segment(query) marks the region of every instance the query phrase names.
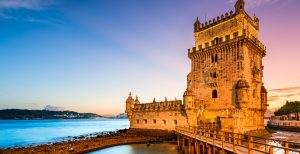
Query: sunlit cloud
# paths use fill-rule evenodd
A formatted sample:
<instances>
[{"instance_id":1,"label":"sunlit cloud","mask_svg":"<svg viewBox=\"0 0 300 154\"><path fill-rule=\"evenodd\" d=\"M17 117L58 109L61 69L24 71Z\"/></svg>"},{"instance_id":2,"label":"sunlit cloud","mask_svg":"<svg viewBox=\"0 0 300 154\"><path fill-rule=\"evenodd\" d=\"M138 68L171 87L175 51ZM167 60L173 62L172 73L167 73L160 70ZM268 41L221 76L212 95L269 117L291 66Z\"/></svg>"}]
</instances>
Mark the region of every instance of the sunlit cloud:
<instances>
[{"instance_id":1,"label":"sunlit cloud","mask_svg":"<svg viewBox=\"0 0 300 154\"><path fill-rule=\"evenodd\" d=\"M269 110L270 109L279 108L287 101L293 101L300 100L300 95L299 90L300 92L300 87L286 87L288 88L273 89L269 90L268 97Z\"/></svg>"},{"instance_id":2,"label":"sunlit cloud","mask_svg":"<svg viewBox=\"0 0 300 154\"><path fill-rule=\"evenodd\" d=\"M20 9L37 10L41 10L45 9L49 6L55 4L53 0L1 0L0 3L0 9Z\"/></svg>"},{"instance_id":3,"label":"sunlit cloud","mask_svg":"<svg viewBox=\"0 0 300 154\"><path fill-rule=\"evenodd\" d=\"M42 12L48 10L50 6L57 4L56 1L52 0L3 0L1 1L0 2L0 18L8 20L13 20L21 22L25 22L42 24L55 26L59 26L64 24L64 21L58 18L49 16L45 17L44 16L40 16L38 15L44 13ZM33 15L30 13L25 12L20 12L21 9L26 10L30 12L34 12L37 14Z\"/></svg>"},{"instance_id":4,"label":"sunlit cloud","mask_svg":"<svg viewBox=\"0 0 300 154\"><path fill-rule=\"evenodd\" d=\"M288 88L274 89L269 90L269 91L280 92L289 92L300 91L300 87L286 87Z\"/></svg>"}]
</instances>

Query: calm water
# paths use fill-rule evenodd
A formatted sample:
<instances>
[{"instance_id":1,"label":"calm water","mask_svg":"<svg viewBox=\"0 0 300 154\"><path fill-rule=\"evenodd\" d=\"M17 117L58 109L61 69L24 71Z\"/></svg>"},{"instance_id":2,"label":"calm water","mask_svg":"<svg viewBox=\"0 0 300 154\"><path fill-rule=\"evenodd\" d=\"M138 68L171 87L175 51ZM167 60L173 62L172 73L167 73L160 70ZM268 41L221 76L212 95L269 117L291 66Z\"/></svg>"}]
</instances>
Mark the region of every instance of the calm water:
<instances>
[{"instance_id":1,"label":"calm water","mask_svg":"<svg viewBox=\"0 0 300 154\"><path fill-rule=\"evenodd\" d=\"M3 148L19 146L27 146L30 144L42 144L44 143L61 141L65 139L69 136L77 136L90 134L99 132L108 131L113 131L119 129L129 128L129 121L126 119L75 119L73 120L0 120L0 148Z\"/></svg>"},{"instance_id":2,"label":"calm water","mask_svg":"<svg viewBox=\"0 0 300 154\"><path fill-rule=\"evenodd\" d=\"M163 143L161 144L152 144L149 146L148 146L145 144L140 144L124 145L116 146L88 153L89 154L129 154L179 154L177 150L177 145L175 144Z\"/></svg>"},{"instance_id":3,"label":"calm water","mask_svg":"<svg viewBox=\"0 0 300 154\"><path fill-rule=\"evenodd\" d=\"M110 147L92 152L88 153L89 154L112 154L116 153L129 154L179 154L177 150L177 144L163 143L161 144L151 144L149 147L145 144L141 144L123 145ZM272 134L271 138L276 139L282 139L294 142L300 142L300 133L290 132L281 131L277 131L277 133ZM274 154L284 154L284 150L275 148L274 150ZM273 143L269 143L269 144L278 146L282 146L278 143L274 142ZM290 150L289 154L300 154L297 152L291 152ZM185 153L187 153L188 149L186 145L185 149Z\"/></svg>"}]
</instances>

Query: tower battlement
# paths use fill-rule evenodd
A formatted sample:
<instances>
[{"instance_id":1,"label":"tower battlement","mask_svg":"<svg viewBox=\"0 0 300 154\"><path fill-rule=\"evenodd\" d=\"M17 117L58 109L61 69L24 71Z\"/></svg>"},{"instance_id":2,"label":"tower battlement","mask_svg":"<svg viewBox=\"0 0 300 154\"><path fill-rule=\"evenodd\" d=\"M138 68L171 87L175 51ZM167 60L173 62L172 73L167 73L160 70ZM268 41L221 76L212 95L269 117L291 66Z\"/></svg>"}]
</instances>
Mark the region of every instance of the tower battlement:
<instances>
[{"instance_id":1,"label":"tower battlement","mask_svg":"<svg viewBox=\"0 0 300 154\"><path fill-rule=\"evenodd\" d=\"M230 40L228 39L234 38L241 35L246 31L246 34L250 35L253 37L258 38L259 26L259 19L258 19L255 14L252 19L249 15L248 15L244 9L245 4L243 0L238 0L235 5L235 12L231 11L221 15L217 17L205 22L206 23L201 23L198 18L194 24L194 31L195 45L196 47L200 45L204 47L210 46L211 42L212 42L217 38L225 38L225 40Z\"/></svg>"},{"instance_id":2,"label":"tower battlement","mask_svg":"<svg viewBox=\"0 0 300 154\"><path fill-rule=\"evenodd\" d=\"M137 111L160 111L177 110L181 110L182 105L182 101L180 100L172 100L174 101L169 101L153 102L149 103L137 104L134 105L134 109L132 110Z\"/></svg>"},{"instance_id":3,"label":"tower battlement","mask_svg":"<svg viewBox=\"0 0 300 154\"><path fill-rule=\"evenodd\" d=\"M197 53L204 53L207 51L212 51L212 49L217 49L215 48L221 47L226 45L230 45L232 43L237 43L242 40L246 40L245 39L250 43L259 48L259 49L264 56L266 53L266 46L255 37L253 36L248 32L247 32L245 28L242 32L242 34L236 33L229 34L224 37L217 37L213 40L209 42L205 45L199 45L195 47L191 48L188 49L188 53L189 57L194 54Z\"/></svg>"},{"instance_id":4,"label":"tower battlement","mask_svg":"<svg viewBox=\"0 0 300 154\"><path fill-rule=\"evenodd\" d=\"M207 21L206 21L203 23L202 24L197 17L195 24L195 27L197 22L199 22L200 23L199 27L194 29L194 32L200 32L210 28L214 26L227 21L237 16L238 15L231 10L230 12L227 12ZM252 19L245 11L244 15L248 22L254 27L258 30L259 28L258 22L256 21L259 21L257 17L255 15Z\"/></svg>"}]
</instances>

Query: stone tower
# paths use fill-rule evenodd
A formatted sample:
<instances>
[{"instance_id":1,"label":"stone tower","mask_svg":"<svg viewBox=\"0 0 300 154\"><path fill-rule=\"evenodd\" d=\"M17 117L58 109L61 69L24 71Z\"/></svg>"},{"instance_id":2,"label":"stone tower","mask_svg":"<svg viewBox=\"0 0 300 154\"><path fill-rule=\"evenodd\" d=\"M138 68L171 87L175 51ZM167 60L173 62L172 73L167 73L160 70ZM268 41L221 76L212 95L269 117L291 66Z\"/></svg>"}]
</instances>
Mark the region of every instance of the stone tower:
<instances>
[{"instance_id":1,"label":"stone tower","mask_svg":"<svg viewBox=\"0 0 300 154\"><path fill-rule=\"evenodd\" d=\"M191 71L187 77L187 89L184 95L184 105L189 125L196 125L208 123L217 123L221 125L222 130L242 133L259 129L264 129L263 116L266 110L267 104L267 92L263 85L262 76L263 78L263 70L262 59L266 54L266 47L258 40L259 26L259 20L256 16L250 17L245 10L245 2L242 0L238 0L235 5L235 12L231 11L205 22L201 23L198 18L194 24L194 29L195 47L188 50L188 56L191 61Z\"/></svg>"},{"instance_id":2,"label":"stone tower","mask_svg":"<svg viewBox=\"0 0 300 154\"><path fill-rule=\"evenodd\" d=\"M135 103L139 103L138 99L136 97L136 101L132 98L131 93L130 91L128 98L126 100L126 109L125 111L130 121L130 125L132 122L131 123L133 111L134 105Z\"/></svg>"}]
</instances>

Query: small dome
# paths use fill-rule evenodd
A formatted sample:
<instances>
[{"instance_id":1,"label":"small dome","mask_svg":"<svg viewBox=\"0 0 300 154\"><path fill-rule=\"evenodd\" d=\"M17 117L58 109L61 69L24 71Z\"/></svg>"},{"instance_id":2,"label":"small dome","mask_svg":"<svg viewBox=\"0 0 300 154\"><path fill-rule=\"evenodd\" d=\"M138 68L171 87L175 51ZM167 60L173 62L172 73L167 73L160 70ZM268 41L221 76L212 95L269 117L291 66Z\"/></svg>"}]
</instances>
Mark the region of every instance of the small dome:
<instances>
[{"instance_id":1,"label":"small dome","mask_svg":"<svg viewBox=\"0 0 300 154\"><path fill-rule=\"evenodd\" d=\"M140 100L139 102L137 95L135 101L136 104L140 104Z\"/></svg>"},{"instance_id":2,"label":"small dome","mask_svg":"<svg viewBox=\"0 0 300 154\"><path fill-rule=\"evenodd\" d=\"M250 87L248 83L245 79L241 79L243 80L239 80L236 85L236 89L241 88L249 88Z\"/></svg>"},{"instance_id":3,"label":"small dome","mask_svg":"<svg viewBox=\"0 0 300 154\"><path fill-rule=\"evenodd\" d=\"M131 92L130 92L128 97L126 101L126 102L130 102L134 101L134 100L131 95Z\"/></svg>"},{"instance_id":4,"label":"small dome","mask_svg":"<svg viewBox=\"0 0 300 154\"><path fill-rule=\"evenodd\" d=\"M261 86L261 93L267 93L267 91L265 87L263 86Z\"/></svg>"},{"instance_id":5,"label":"small dome","mask_svg":"<svg viewBox=\"0 0 300 154\"><path fill-rule=\"evenodd\" d=\"M194 24L195 25L200 25L200 20L199 22L198 16Z\"/></svg>"}]
</instances>

